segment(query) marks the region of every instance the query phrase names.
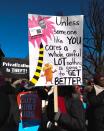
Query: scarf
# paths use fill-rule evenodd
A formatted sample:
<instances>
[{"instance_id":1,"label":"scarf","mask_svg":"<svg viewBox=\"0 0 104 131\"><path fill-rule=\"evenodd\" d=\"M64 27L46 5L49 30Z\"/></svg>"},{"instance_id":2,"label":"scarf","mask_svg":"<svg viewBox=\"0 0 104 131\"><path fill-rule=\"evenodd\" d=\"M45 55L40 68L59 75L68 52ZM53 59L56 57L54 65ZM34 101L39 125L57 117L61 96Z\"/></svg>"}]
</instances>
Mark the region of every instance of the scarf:
<instances>
[{"instance_id":1,"label":"scarf","mask_svg":"<svg viewBox=\"0 0 104 131\"><path fill-rule=\"evenodd\" d=\"M96 95L97 95L103 91L104 89L104 87L102 87L98 85L94 85L95 91L96 91Z\"/></svg>"}]
</instances>

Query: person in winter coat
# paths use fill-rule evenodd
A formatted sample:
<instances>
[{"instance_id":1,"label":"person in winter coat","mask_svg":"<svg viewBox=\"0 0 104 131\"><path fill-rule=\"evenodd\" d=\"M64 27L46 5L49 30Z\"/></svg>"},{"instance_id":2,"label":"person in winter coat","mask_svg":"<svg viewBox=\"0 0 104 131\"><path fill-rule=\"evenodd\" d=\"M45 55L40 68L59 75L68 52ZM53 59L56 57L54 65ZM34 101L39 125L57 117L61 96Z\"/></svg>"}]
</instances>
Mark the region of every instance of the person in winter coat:
<instances>
[{"instance_id":1,"label":"person in winter coat","mask_svg":"<svg viewBox=\"0 0 104 131\"><path fill-rule=\"evenodd\" d=\"M44 131L42 130L49 131L84 131L86 130L85 123L85 114L83 106L78 94L75 94L75 93L72 86L68 87L64 86L65 87L58 87L58 107L59 111L56 113L54 113L54 109L53 94L51 94L48 98L48 104L45 110L43 110L42 119L42 124L43 128L41 128L41 126L39 131Z\"/></svg>"},{"instance_id":2,"label":"person in winter coat","mask_svg":"<svg viewBox=\"0 0 104 131\"><path fill-rule=\"evenodd\" d=\"M0 76L0 131L18 131L18 125L16 125L14 120L12 116L10 115L11 109L11 101L9 97L9 95L15 95L15 89L11 86L9 82L6 82L4 77L2 76Z\"/></svg>"},{"instance_id":3,"label":"person in winter coat","mask_svg":"<svg viewBox=\"0 0 104 131\"><path fill-rule=\"evenodd\" d=\"M87 110L88 127L88 131L104 131L104 74L100 73L101 74L96 74L94 77L94 83L92 84L88 87L89 89L88 94L87 92L87 97L89 102L89 106Z\"/></svg>"}]
</instances>

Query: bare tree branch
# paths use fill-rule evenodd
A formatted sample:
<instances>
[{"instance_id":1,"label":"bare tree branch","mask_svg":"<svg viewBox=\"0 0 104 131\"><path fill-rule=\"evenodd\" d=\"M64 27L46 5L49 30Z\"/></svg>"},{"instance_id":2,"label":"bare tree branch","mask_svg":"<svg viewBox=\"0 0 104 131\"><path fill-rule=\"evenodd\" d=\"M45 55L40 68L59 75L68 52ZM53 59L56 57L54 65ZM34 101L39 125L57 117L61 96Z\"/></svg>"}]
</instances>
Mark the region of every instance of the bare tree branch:
<instances>
[{"instance_id":1,"label":"bare tree branch","mask_svg":"<svg viewBox=\"0 0 104 131\"><path fill-rule=\"evenodd\" d=\"M95 71L95 73L104 71L104 6L103 2L104 2L103 0L90 0L89 4L88 11L85 16L85 20L87 27L88 28L90 33L90 37L88 38L84 38L84 52L83 57L84 63L83 67L86 73L89 73L87 74L92 75ZM88 64L85 64L86 63Z\"/></svg>"}]
</instances>

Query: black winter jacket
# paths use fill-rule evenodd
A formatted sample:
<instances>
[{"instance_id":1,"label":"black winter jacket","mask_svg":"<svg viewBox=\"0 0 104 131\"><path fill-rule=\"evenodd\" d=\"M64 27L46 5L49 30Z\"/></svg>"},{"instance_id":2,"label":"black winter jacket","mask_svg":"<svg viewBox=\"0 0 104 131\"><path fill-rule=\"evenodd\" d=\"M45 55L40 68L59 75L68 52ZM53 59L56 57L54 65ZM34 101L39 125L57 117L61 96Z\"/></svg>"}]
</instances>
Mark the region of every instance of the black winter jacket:
<instances>
[{"instance_id":1,"label":"black winter jacket","mask_svg":"<svg viewBox=\"0 0 104 131\"><path fill-rule=\"evenodd\" d=\"M48 99L50 99L49 102L48 109L47 107L47 112L46 112L42 114L43 120L42 122L43 126L42 128L40 125L39 131L86 131L85 122L85 112L82 105L82 102L78 99L71 98L67 96L65 96L65 105L67 110L67 114L63 113L60 113L59 119L57 120L58 126L56 126L52 125L50 129L46 129L47 120L48 121L50 120L53 124L54 122L54 113L52 113L53 111L53 101L52 96Z\"/></svg>"},{"instance_id":2,"label":"black winter jacket","mask_svg":"<svg viewBox=\"0 0 104 131\"><path fill-rule=\"evenodd\" d=\"M87 96L89 103L89 107L87 111L88 125L88 131L104 131L104 91L103 91L97 95L96 94L95 90L93 87L92 91L87 94Z\"/></svg>"}]
</instances>

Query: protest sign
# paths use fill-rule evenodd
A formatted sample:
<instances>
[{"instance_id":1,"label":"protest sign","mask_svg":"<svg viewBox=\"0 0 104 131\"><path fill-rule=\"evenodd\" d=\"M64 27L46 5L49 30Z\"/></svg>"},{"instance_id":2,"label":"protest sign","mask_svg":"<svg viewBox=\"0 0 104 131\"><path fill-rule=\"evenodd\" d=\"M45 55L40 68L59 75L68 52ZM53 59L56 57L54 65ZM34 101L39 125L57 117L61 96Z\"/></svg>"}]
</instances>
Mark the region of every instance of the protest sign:
<instances>
[{"instance_id":1,"label":"protest sign","mask_svg":"<svg viewBox=\"0 0 104 131\"><path fill-rule=\"evenodd\" d=\"M37 92L35 91L31 92L31 91L27 92L22 92L19 94L18 95L17 99L20 111L22 112L20 114L21 120L40 120L41 108L41 102L40 97L39 97Z\"/></svg>"},{"instance_id":2,"label":"protest sign","mask_svg":"<svg viewBox=\"0 0 104 131\"><path fill-rule=\"evenodd\" d=\"M29 14L28 17L28 28L29 48L29 53L30 73L30 81L35 84L34 85L38 86L59 85L82 85L82 47L83 39L83 15L69 16L49 16L41 15Z\"/></svg>"},{"instance_id":3,"label":"protest sign","mask_svg":"<svg viewBox=\"0 0 104 131\"><path fill-rule=\"evenodd\" d=\"M0 70L5 77L10 78L19 78L17 79L23 78L27 78L28 80L29 76L29 63L28 59L13 58L4 58L2 59L2 63L0 69Z\"/></svg>"}]
</instances>

